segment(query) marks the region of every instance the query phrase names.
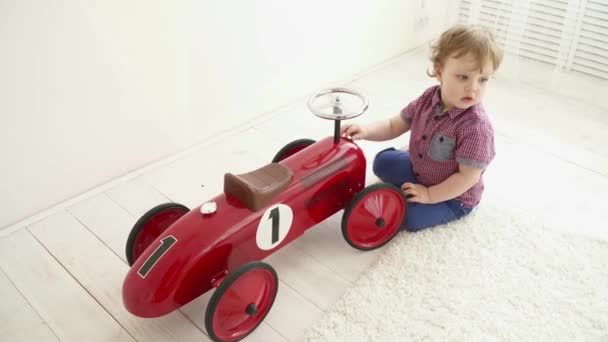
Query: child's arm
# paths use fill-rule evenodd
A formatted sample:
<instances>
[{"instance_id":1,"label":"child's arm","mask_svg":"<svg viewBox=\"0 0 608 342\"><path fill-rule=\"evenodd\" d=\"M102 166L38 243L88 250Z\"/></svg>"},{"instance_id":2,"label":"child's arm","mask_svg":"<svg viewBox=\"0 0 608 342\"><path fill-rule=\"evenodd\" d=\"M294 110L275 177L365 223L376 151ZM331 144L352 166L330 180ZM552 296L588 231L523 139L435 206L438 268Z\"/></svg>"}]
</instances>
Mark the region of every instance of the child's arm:
<instances>
[{"instance_id":1,"label":"child's arm","mask_svg":"<svg viewBox=\"0 0 608 342\"><path fill-rule=\"evenodd\" d=\"M366 126L361 126L357 124L348 124L343 126L341 130L341 134L347 136L351 136L353 140L357 140L362 139L374 141L383 141L392 139L397 137L408 131L410 128L410 124L403 119L400 114L389 119L373 123Z\"/></svg>"},{"instance_id":2,"label":"child's arm","mask_svg":"<svg viewBox=\"0 0 608 342\"><path fill-rule=\"evenodd\" d=\"M421 203L432 204L441 202L455 198L464 193L479 181L481 174L484 170L459 163L459 171L455 173L442 182L428 188L420 184L408 183L404 183L402 186L404 193L412 196L407 201Z\"/></svg>"},{"instance_id":3,"label":"child's arm","mask_svg":"<svg viewBox=\"0 0 608 342\"><path fill-rule=\"evenodd\" d=\"M430 203L438 203L458 197L476 184L480 178L483 170L481 169L459 163L459 171L450 176L443 182L429 188L429 197Z\"/></svg>"}]
</instances>

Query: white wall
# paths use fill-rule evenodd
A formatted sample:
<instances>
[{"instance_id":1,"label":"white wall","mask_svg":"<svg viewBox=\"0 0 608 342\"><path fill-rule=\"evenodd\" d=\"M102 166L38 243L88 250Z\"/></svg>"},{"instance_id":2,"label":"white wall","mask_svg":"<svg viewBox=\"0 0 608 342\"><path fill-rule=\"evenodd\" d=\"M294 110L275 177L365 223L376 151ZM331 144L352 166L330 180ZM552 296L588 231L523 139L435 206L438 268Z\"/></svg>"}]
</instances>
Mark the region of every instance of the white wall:
<instances>
[{"instance_id":1,"label":"white wall","mask_svg":"<svg viewBox=\"0 0 608 342\"><path fill-rule=\"evenodd\" d=\"M310 93L334 81L339 81L419 45L438 34L451 17L448 0L290 1L271 0L265 1L154 1L2 0L0 6L0 141L2 160L0 172L0 228L9 225L145 165Z\"/></svg>"}]
</instances>

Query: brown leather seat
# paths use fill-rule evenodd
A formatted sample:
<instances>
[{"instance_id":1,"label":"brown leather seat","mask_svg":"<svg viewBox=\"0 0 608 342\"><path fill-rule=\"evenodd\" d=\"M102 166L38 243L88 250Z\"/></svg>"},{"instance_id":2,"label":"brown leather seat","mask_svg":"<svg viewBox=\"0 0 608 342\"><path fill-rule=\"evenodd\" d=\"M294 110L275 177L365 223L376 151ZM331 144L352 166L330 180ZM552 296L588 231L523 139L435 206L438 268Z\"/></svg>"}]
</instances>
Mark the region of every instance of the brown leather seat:
<instances>
[{"instance_id":1,"label":"brown leather seat","mask_svg":"<svg viewBox=\"0 0 608 342\"><path fill-rule=\"evenodd\" d=\"M224 193L232 196L238 199L248 208L253 211L256 211L268 204L273 198L284 190L288 185L293 177L291 170L282 164L275 163L271 163L260 168L254 171L238 175L234 175L230 173L226 173L224 179Z\"/></svg>"}]
</instances>

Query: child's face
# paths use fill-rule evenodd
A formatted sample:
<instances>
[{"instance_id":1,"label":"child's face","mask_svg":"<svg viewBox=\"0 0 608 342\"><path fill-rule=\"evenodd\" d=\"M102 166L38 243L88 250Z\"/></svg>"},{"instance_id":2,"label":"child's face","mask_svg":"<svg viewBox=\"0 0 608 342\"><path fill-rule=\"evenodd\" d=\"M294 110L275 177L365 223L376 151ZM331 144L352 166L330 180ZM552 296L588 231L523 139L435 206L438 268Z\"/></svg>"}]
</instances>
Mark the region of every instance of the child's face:
<instances>
[{"instance_id":1,"label":"child's face","mask_svg":"<svg viewBox=\"0 0 608 342\"><path fill-rule=\"evenodd\" d=\"M481 102L486 92L488 80L494 72L492 63L488 61L482 66L483 72L480 69L476 59L471 54L466 54L458 58L448 57L443 66L436 69L436 74L441 86L441 97L446 111L455 108L465 109Z\"/></svg>"}]
</instances>

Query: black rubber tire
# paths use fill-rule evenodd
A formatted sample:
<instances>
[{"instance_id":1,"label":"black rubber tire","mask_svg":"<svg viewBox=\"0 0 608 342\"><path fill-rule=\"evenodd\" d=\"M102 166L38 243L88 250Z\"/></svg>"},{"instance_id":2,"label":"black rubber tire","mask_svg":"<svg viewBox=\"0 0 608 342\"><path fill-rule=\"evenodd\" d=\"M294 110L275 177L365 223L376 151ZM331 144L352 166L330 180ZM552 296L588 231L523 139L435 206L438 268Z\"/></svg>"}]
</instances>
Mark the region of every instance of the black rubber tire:
<instances>
[{"instance_id":1,"label":"black rubber tire","mask_svg":"<svg viewBox=\"0 0 608 342\"><path fill-rule=\"evenodd\" d=\"M306 147L316 142L315 140L309 139L303 138L305 139L299 139L292 142L286 145L281 149L280 149L272 160L272 163L277 163L282 160L286 158L285 156L288 155L292 155L288 153L292 150L292 149L302 147Z\"/></svg>"},{"instance_id":2,"label":"black rubber tire","mask_svg":"<svg viewBox=\"0 0 608 342\"><path fill-rule=\"evenodd\" d=\"M240 267L235 271L228 275L215 290L207 306L205 314L205 327L209 337L214 341L226 342L230 341L231 342L238 341L246 337L258 327L272 308L278 292L278 277L276 272L273 267L266 263L259 261L252 261ZM237 279L244 274L256 268L263 268L271 272L274 278L276 290L274 294L268 310L256 325L246 334L235 340L222 340L216 336L213 330L213 315L220 300L224 294Z\"/></svg>"},{"instance_id":3,"label":"black rubber tire","mask_svg":"<svg viewBox=\"0 0 608 342\"><path fill-rule=\"evenodd\" d=\"M366 251L374 250L383 246L394 238L400 230L402 230L405 224L407 213L403 216L402 221L399 226L400 228L395 233L395 234L382 244L369 248L362 247L353 242L351 238L348 235L347 225L352 211L356 204L366 195L379 189L383 189L385 188L394 190L401 194L407 209L407 203L406 198L401 189L392 184L381 182L383 183L378 183L368 186L359 192L347 205L344 212L341 223L341 229L344 238L349 245L359 250Z\"/></svg>"},{"instance_id":4,"label":"black rubber tire","mask_svg":"<svg viewBox=\"0 0 608 342\"><path fill-rule=\"evenodd\" d=\"M131 230L127 239L125 251L127 261L129 266L132 266L136 260L134 260L132 253L134 243L140 231L146 223L158 213L162 211L170 208L183 209L186 213L190 211L190 209L183 205L178 203L173 203L172 202L158 205L154 207L147 212L136 222Z\"/></svg>"}]
</instances>

